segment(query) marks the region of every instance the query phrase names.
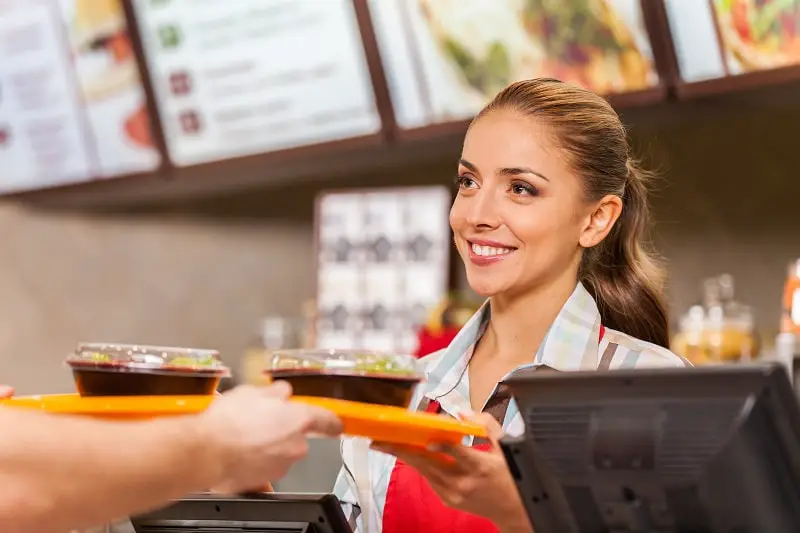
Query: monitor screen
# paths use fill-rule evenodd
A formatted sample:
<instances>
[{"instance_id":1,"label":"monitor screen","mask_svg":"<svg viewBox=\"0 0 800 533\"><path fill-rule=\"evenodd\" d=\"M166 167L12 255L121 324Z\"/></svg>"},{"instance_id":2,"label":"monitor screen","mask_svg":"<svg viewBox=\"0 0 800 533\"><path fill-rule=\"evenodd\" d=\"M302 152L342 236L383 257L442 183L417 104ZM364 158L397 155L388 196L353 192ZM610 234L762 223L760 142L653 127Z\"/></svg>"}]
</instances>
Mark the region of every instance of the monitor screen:
<instances>
[{"instance_id":1,"label":"monitor screen","mask_svg":"<svg viewBox=\"0 0 800 533\"><path fill-rule=\"evenodd\" d=\"M778 364L704 367L681 369L623 370L604 372L538 373L533 370L518 373L507 380L525 421L526 430L523 438L503 440L503 449L536 533L613 533L631 532L698 533L787 533L800 531L800 410L784 367Z\"/></svg>"},{"instance_id":2,"label":"monitor screen","mask_svg":"<svg viewBox=\"0 0 800 533\"><path fill-rule=\"evenodd\" d=\"M296 494L265 494L240 496L196 495L179 500L166 507L141 516L132 517L131 522L136 533L344 533L353 533L341 509L339 500L334 495Z\"/></svg>"}]
</instances>

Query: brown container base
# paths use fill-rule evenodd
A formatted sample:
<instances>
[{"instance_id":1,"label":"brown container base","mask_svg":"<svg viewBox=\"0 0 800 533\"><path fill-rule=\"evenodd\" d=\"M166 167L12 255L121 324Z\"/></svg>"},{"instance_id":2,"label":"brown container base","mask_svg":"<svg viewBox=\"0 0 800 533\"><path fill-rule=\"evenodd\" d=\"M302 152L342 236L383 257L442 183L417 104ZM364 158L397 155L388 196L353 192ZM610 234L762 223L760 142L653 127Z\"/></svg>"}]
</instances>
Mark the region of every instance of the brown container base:
<instances>
[{"instance_id":1,"label":"brown container base","mask_svg":"<svg viewBox=\"0 0 800 533\"><path fill-rule=\"evenodd\" d=\"M216 390L220 381L219 376L196 376L160 374L137 372L121 372L89 370L80 370L74 369L73 374L78 391L81 396L136 396L159 395L212 395Z\"/></svg>"},{"instance_id":2,"label":"brown container base","mask_svg":"<svg viewBox=\"0 0 800 533\"><path fill-rule=\"evenodd\" d=\"M294 395L331 398L359 402L400 407L408 407L419 380L414 379L389 378L343 375L319 374L312 374L300 372L272 372L272 380L284 380L291 384Z\"/></svg>"}]
</instances>

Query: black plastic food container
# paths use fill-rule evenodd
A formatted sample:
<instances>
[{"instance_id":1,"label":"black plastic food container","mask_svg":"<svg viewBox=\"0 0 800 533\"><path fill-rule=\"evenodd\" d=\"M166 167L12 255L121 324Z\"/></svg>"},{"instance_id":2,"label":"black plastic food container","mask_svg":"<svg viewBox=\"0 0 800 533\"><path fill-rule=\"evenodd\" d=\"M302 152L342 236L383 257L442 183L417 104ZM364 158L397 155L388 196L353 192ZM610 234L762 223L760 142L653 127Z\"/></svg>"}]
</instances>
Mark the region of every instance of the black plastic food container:
<instances>
[{"instance_id":1,"label":"black plastic food container","mask_svg":"<svg viewBox=\"0 0 800 533\"><path fill-rule=\"evenodd\" d=\"M214 393L222 379L230 376L230 371L221 361L218 352L212 350L134 345L92 343L79 345L75 352L67 358L67 364L71 367L78 392L82 396L132 396L155 395L209 395Z\"/></svg>"},{"instance_id":2,"label":"black plastic food container","mask_svg":"<svg viewBox=\"0 0 800 533\"><path fill-rule=\"evenodd\" d=\"M278 350L269 356L264 373L269 381L284 380L291 384L295 395L302 396L322 397L398 407L408 407L417 386L423 379L423 374L418 371L416 359L410 356L391 355L365 351L347 350L300 350Z\"/></svg>"}]
</instances>

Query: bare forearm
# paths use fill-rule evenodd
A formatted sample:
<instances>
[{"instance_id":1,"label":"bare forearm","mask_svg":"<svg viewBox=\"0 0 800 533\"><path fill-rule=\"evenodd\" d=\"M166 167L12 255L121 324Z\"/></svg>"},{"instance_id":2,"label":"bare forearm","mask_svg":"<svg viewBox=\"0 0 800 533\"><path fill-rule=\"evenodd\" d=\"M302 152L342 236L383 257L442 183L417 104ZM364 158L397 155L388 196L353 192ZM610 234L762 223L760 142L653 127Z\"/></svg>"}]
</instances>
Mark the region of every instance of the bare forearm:
<instances>
[{"instance_id":1,"label":"bare forearm","mask_svg":"<svg viewBox=\"0 0 800 533\"><path fill-rule=\"evenodd\" d=\"M0 502L0 530L4 533L27 533L61 531L96 525L155 507L188 493L208 488L216 482L220 466L213 458L191 418L130 423L115 423L0 408L0 486L4 495Z\"/></svg>"}]
</instances>

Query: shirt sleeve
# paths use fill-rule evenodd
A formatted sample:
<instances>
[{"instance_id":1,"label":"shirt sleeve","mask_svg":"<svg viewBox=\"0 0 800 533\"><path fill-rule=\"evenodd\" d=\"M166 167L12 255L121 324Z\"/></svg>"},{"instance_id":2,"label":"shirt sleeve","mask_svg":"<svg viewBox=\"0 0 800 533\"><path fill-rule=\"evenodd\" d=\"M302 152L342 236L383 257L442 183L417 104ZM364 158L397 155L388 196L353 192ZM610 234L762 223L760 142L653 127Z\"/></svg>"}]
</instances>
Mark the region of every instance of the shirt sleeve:
<instances>
[{"instance_id":1,"label":"shirt sleeve","mask_svg":"<svg viewBox=\"0 0 800 533\"><path fill-rule=\"evenodd\" d=\"M353 531L357 533L362 530L361 525L361 510L358 499L358 494L354 477L348 466L349 459L347 451L348 446L346 439L342 439L340 443L340 451L343 461L343 465L337 477L333 491L340 501L343 512L348 523Z\"/></svg>"}]
</instances>

